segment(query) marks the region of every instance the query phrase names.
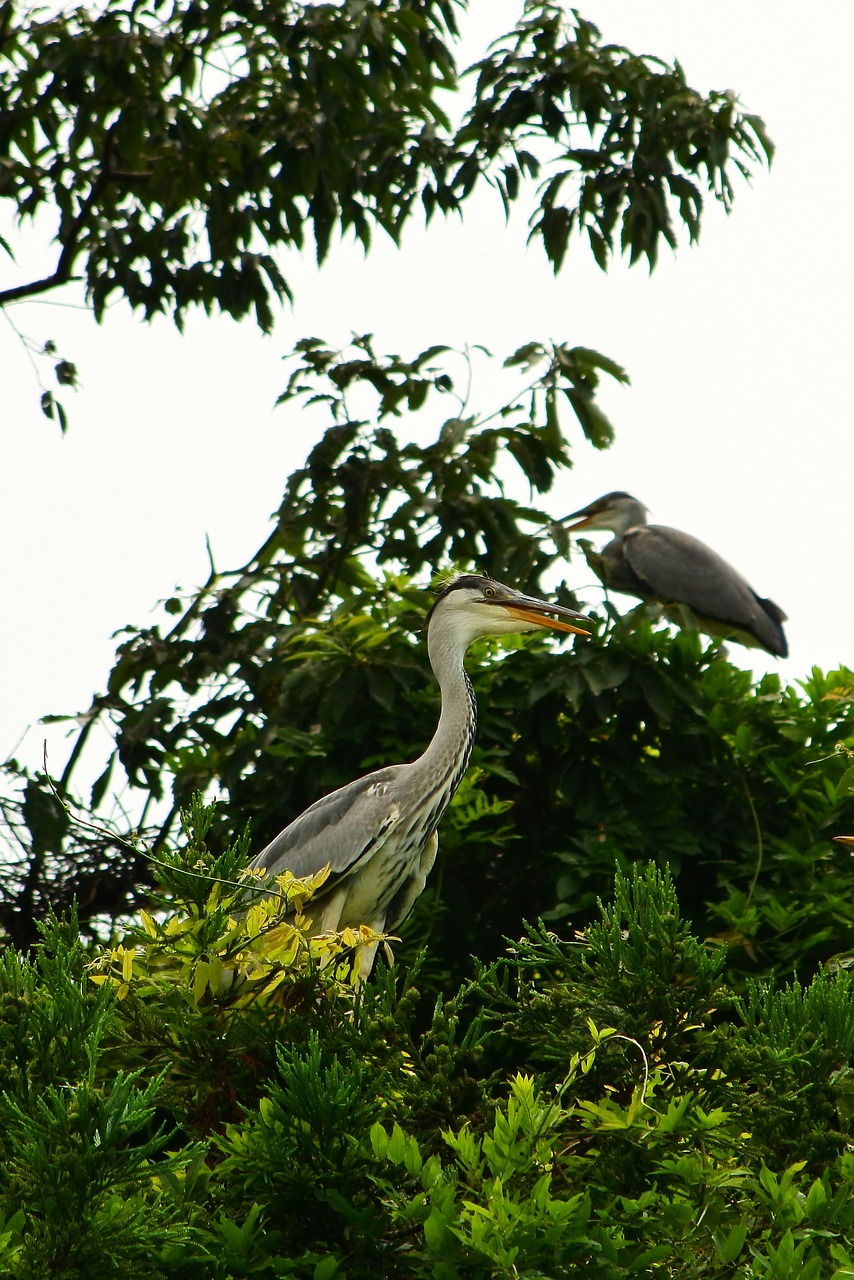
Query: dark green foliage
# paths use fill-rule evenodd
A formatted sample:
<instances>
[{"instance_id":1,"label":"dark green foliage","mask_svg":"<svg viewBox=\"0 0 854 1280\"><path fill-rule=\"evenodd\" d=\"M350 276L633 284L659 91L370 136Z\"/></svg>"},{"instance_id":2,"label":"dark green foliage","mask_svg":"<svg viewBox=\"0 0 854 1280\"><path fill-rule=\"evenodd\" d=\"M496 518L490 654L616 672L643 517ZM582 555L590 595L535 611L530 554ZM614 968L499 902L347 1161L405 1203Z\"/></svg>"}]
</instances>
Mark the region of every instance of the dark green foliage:
<instances>
[{"instance_id":1,"label":"dark green foliage","mask_svg":"<svg viewBox=\"0 0 854 1280\"><path fill-rule=\"evenodd\" d=\"M565 6L552 0L527 6L517 30L498 42L479 65L477 100L462 133L473 150L469 168L475 168L478 143L492 159L505 161L500 189L507 205L515 199L520 179L538 163L528 150L520 150L519 137L537 150L535 140L548 139L557 151L550 168L558 170L540 189L541 205L531 220L531 238L540 237L556 270L562 263L573 231L586 233L595 260L604 269L617 245L634 262L644 257L654 267L661 239L675 248L676 234L672 218L677 211L692 240L698 235L705 188L728 207L734 192L721 160L732 147L744 158L733 163L744 174L744 160L770 159L774 151L757 116L738 116L732 93L714 93L704 99L688 86L678 62L671 68L659 59L635 56L622 47L602 44L598 28L574 12L572 38L567 40Z\"/></svg>"},{"instance_id":2,"label":"dark green foliage","mask_svg":"<svg viewBox=\"0 0 854 1280\"><path fill-rule=\"evenodd\" d=\"M686 85L682 69L602 43L597 27L550 0L527 5L520 23L477 66L477 76L458 80L454 58L458 12L466 6L453 0L379 0L373 3L249 5L222 0L176 0L146 8L133 0L88 9L64 7L54 14L7 4L0 29L5 64L0 79L0 194L21 218L51 208L58 221L55 268L46 277L12 286L0 293L0 303L46 291L82 274L97 317L119 295L144 314L172 313L178 325L193 304L255 319L265 331L273 324L273 303L291 296L277 253L302 248L309 233L321 261L336 234L352 232L367 249L377 226L396 240L414 210L456 212L483 180L498 189L505 206L530 196L531 182L545 164L562 166L540 192L531 225L557 270L574 227L586 231L600 266L619 248L654 265L660 240L675 245L675 223L698 235L704 188L730 207L733 167L744 174L772 153L760 119L740 113L731 93L702 96ZM474 86L456 132L439 103ZM73 366L65 361L58 380L72 382Z\"/></svg>"},{"instance_id":3,"label":"dark green foliage","mask_svg":"<svg viewBox=\"0 0 854 1280\"><path fill-rule=\"evenodd\" d=\"M353 1051L322 1050L317 1034L313 1033L304 1048L279 1049L275 1074L257 1111L242 1124L232 1126L218 1145L227 1156L220 1170L226 1179L232 1172L240 1178L245 1198L265 1205L270 1247L289 1255L326 1244L330 1252L349 1251L355 1246L365 1267L382 1265L382 1224L373 1225L374 1209L361 1187L370 1128L386 1111L381 1087L396 1084L386 1073L373 1069Z\"/></svg>"},{"instance_id":4,"label":"dark green foliage","mask_svg":"<svg viewBox=\"0 0 854 1280\"><path fill-rule=\"evenodd\" d=\"M625 1009L638 999L639 988L644 991L645 1001L635 1012L639 1031L648 1033L655 1026L663 1037L677 1036L686 1013L693 1023L706 1017L715 997L725 960L723 947L711 952L691 934L690 926L681 916L672 882L651 864L638 868L631 881L618 871L614 884L614 907L604 907L600 901L601 920L593 922L585 936L588 948L583 964L600 989L620 1008ZM642 988L638 981L644 975Z\"/></svg>"},{"instance_id":5,"label":"dark green foliage","mask_svg":"<svg viewBox=\"0 0 854 1280\"><path fill-rule=\"evenodd\" d=\"M635 866L631 880L618 870L615 881L613 906L599 905L599 917L569 945L541 927L511 949L521 988L514 984L511 999L519 1005L522 1025L506 1028L510 1039L541 1047L535 1063L563 1061L588 1038L587 1018L615 1026L621 1034L643 1041L652 1062L663 1053L676 1058L719 1005L726 948L709 948L698 941L680 912L672 879L650 864ZM526 985L530 986L530 999L519 999ZM553 981L543 990L543 976L549 975Z\"/></svg>"},{"instance_id":6,"label":"dark green foliage","mask_svg":"<svg viewBox=\"0 0 854 1280\"><path fill-rule=\"evenodd\" d=\"M295 408L322 399L333 423L287 486L271 535L251 561L232 573L215 573L197 596L170 602L167 622L126 631L106 691L91 710L116 726L113 771L143 790L136 827L143 830L152 795L169 800L169 813L148 835L156 853L195 790L215 784L223 798L211 833L216 842L251 823L250 849L257 849L318 796L380 764L414 758L435 730L438 700L420 634L431 596L424 588L431 564L456 557L546 595L567 549L566 533L543 512L506 496L494 473L510 458L535 495L569 462L569 446L555 418L557 399L600 370L620 375L592 353L530 345L509 359L530 381L505 404L500 419L451 418L417 441L391 432L401 407L453 395L456 356L436 349L413 359L379 357L366 338L337 354L313 339L300 344L285 398ZM501 662L496 644L471 651L469 662L479 699L479 732L470 772L441 828L439 862L404 938L407 957L429 942L424 981L446 990L470 970L470 954L489 959L532 918L588 924L618 862L652 861L673 871L682 907L698 935L727 941L729 963L755 975L770 967L807 976L822 960L854 950L854 869L846 851L830 839L854 814L843 780L854 736L854 677L844 669L785 688L773 674L757 682L689 628L673 634L646 605L622 619L610 605L596 633L558 651L534 637ZM99 816L96 830L70 823L44 779L19 775L25 804L7 801L4 810L29 858L16 851L0 873L6 889L0 919L14 941L29 944L46 901L62 906L76 893L82 920L122 914L150 890L151 866L130 830L119 845ZM93 721L81 732L58 790L74 814L90 812L73 794L74 775ZM96 810L108 793L110 766L96 784ZM353 418L349 396L374 417ZM557 598L582 605L559 586Z\"/></svg>"},{"instance_id":7,"label":"dark green foliage","mask_svg":"<svg viewBox=\"0 0 854 1280\"><path fill-rule=\"evenodd\" d=\"M85 975L86 955L77 935L76 920L73 916L64 926L54 921L46 930L51 945L39 947L34 960L23 959L7 948L0 960L0 1023L2 1030L0 1073L11 1098L24 1105L51 1085L71 1085L89 1070L91 1047L100 1045L112 1016L112 1002L87 982Z\"/></svg>"},{"instance_id":8,"label":"dark green foliage","mask_svg":"<svg viewBox=\"0 0 854 1280\"><path fill-rule=\"evenodd\" d=\"M249 4L227 0L172 0L146 7L136 0L115 0L94 8L60 6L56 12L7 3L0 10L0 198L21 224L47 212L54 227L52 267L45 276L17 281L0 290L0 306L80 280L98 320L119 297L147 318L170 313L180 329L191 307L254 319L265 332L273 328L276 304L293 298L285 257L312 244L321 263L337 237L351 234L368 250L377 227L398 243L412 214L462 213L473 190L485 184L498 193L506 210L521 200L531 209L530 226L557 272L575 231L585 232L595 259L603 269L618 251L654 266L661 241L675 247L681 225L693 242L699 234L705 189L730 209L734 169L746 177L774 153L759 116L742 113L730 91L703 96L687 86L682 68L603 43L597 27L553 0L529 0L519 21L466 75L456 73L457 18L468 0L351 0L338 4ZM59 392L41 387L41 411L65 432L68 418L59 393L76 385L77 368L48 341L39 347L19 333L21 344L52 365ZM611 432L582 378L566 393L589 438L603 444ZM14 260L16 245L0 237L0 248Z\"/></svg>"},{"instance_id":9,"label":"dark green foliage","mask_svg":"<svg viewBox=\"0 0 854 1280\"><path fill-rule=\"evenodd\" d=\"M740 1022L737 1033L722 1025L718 1033L722 1056L729 1069L762 1082L764 1089L746 1097L744 1113L758 1151L788 1158L795 1149L815 1163L826 1160L852 1141L854 1126L852 1059L854 1055L854 1008L851 976L844 970L831 975L822 971L806 988L796 981L780 989L770 981L753 981L737 1005Z\"/></svg>"}]
</instances>

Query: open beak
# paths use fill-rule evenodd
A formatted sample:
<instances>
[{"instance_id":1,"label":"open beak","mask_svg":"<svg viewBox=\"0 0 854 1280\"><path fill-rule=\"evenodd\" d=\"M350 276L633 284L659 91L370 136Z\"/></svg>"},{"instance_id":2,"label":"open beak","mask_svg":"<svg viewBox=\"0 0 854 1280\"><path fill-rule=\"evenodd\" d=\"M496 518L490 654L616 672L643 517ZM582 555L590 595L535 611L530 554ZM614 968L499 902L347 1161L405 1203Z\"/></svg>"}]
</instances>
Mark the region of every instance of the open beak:
<instances>
[{"instance_id":1,"label":"open beak","mask_svg":"<svg viewBox=\"0 0 854 1280\"><path fill-rule=\"evenodd\" d=\"M593 509L589 506L572 513L558 523L564 524L568 531L573 531L585 528L595 521L602 513L597 504L593 504ZM566 524L567 521L575 521L576 523L570 524Z\"/></svg>"},{"instance_id":2,"label":"open beak","mask_svg":"<svg viewBox=\"0 0 854 1280\"><path fill-rule=\"evenodd\" d=\"M559 605L543 602L535 598L520 595L513 603L497 601L510 616L542 628L577 634L588 635L588 630L563 620L565 618L589 622L593 621L584 615ZM551 618L551 614L559 615Z\"/></svg>"}]
</instances>

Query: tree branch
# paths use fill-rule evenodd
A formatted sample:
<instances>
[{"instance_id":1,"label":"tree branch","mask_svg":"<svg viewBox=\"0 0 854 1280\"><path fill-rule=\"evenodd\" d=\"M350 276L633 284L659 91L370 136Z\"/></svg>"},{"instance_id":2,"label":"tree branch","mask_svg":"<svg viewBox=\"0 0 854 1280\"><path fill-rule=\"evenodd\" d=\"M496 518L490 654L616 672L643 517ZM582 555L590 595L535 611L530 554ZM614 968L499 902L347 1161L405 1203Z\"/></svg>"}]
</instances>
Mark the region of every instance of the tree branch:
<instances>
[{"instance_id":1,"label":"tree branch","mask_svg":"<svg viewBox=\"0 0 854 1280\"><path fill-rule=\"evenodd\" d=\"M93 180L92 185L77 214L64 233L60 234L59 239L63 246L54 272L47 277L0 291L0 307L10 302L45 292L81 277L72 276L74 264L79 251L79 236L93 207L108 179L108 173L103 169Z\"/></svg>"},{"instance_id":2,"label":"tree branch","mask_svg":"<svg viewBox=\"0 0 854 1280\"><path fill-rule=\"evenodd\" d=\"M70 267L63 269L62 259L64 255L64 250L57 268L53 274L38 280L4 290L0 290L0 307L13 301L42 293L79 278L72 275Z\"/></svg>"}]
</instances>

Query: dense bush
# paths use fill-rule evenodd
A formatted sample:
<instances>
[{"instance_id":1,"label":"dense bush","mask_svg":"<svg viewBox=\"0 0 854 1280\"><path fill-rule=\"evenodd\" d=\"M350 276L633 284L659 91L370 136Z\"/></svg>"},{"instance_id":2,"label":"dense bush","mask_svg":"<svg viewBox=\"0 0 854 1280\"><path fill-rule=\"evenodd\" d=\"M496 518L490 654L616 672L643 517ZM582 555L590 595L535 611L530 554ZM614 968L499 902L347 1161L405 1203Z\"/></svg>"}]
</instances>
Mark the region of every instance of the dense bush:
<instances>
[{"instance_id":1,"label":"dense bush","mask_svg":"<svg viewBox=\"0 0 854 1280\"><path fill-rule=\"evenodd\" d=\"M617 873L614 896L582 935L535 928L444 998L424 1001L418 970L378 965L368 985L352 983L353 957L367 938L310 939L282 919L288 906L312 912L305 886L285 883L280 896L249 905L254 890L235 878L246 857L242 842L215 857L208 846L211 813L193 804L183 851L160 858L161 899L119 945L85 948L73 920L51 923L30 958L7 955L0 971L0 1048L6 1085L0 1109L0 1268L9 1277L309 1277L485 1277L636 1276L841 1277L854 1268L854 1078L848 1064L854 1044L854 981L845 968L819 971L806 985L766 980L736 994L727 978L725 945L701 943L681 916L671 878L652 864Z\"/></svg>"}]
</instances>

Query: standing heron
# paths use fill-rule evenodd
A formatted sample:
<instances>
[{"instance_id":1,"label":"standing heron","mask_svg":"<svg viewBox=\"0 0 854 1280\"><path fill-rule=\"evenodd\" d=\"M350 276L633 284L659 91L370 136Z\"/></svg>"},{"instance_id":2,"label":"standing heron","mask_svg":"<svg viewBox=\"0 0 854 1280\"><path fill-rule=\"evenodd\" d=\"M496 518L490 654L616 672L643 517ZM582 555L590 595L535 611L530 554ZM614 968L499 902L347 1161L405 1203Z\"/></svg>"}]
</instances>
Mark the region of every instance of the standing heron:
<instances>
[{"instance_id":1,"label":"standing heron","mask_svg":"<svg viewBox=\"0 0 854 1280\"><path fill-rule=\"evenodd\" d=\"M614 490L564 519L576 521L568 526L569 530L609 530L616 535L590 563L607 587L648 600L655 600L667 605L687 605L693 611L701 628L711 634L727 635L745 645L760 647L779 657L787 657L789 647L781 624L787 617L773 601L760 597L737 571L707 545L688 534L666 526L647 524L647 510L638 500L624 492Z\"/></svg>"},{"instance_id":2,"label":"standing heron","mask_svg":"<svg viewBox=\"0 0 854 1280\"><path fill-rule=\"evenodd\" d=\"M315 801L260 852L249 866L270 879L288 870L297 878L316 874L329 866L329 875L311 901L318 911L310 932L319 933L366 925L378 933L392 931L406 918L423 889L438 852L437 827L467 768L476 730L476 704L472 686L464 668L464 655L475 639L541 629L587 634L581 627L560 619L583 619L581 613L522 594L484 576L468 574L458 577L436 597L427 619L428 656L441 693L441 714L432 742L414 762L380 768ZM361 966L366 977L374 960L375 945Z\"/></svg>"}]
</instances>

